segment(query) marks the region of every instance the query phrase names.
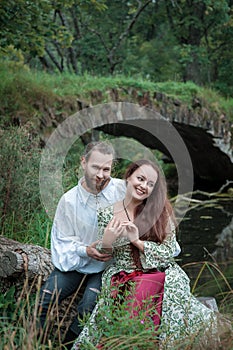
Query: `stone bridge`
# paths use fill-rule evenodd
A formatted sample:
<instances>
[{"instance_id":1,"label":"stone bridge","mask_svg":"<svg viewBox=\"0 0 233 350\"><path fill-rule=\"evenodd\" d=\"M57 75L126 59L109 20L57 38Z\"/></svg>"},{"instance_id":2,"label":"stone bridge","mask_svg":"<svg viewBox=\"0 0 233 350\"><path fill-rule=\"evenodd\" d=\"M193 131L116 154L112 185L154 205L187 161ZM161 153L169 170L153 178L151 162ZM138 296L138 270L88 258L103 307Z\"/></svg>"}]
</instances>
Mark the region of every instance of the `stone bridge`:
<instances>
[{"instance_id":1,"label":"stone bridge","mask_svg":"<svg viewBox=\"0 0 233 350\"><path fill-rule=\"evenodd\" d=\"M121 112L123 121L112 123L110 118L104 121L105 125L103 125L99 128L105 132L117 136L121 136L132 137L148 147L160 150L165 156L166 162L173 162L172 156L166 146L155 135L155 131L158 126L157 122L158 118L158 114L167 121L173 125L183 140L188 150L192 162L194 173L194 187L201 189L217 190L228 181L233 181L233 125L224 114L216 110L211 111L203 106L203 101L194 98L192 102L192 106L187 107L183 103L176 99L168 97L164 94L155 92L153 96L148 93L144 93L141 97L138 102L140 106L144 106L154 112L142 117L133 111ZM132 125L128 124L130 118ZM172 147L176 147L175 143ZM126 109L130 108L129 105Z\"/></svg>"},{"instance_id":2,"label":"stone bridge","mask_svg":"<svg viewBox=\"0 0 233 350\"><path fill-rule=\"evenodd\" d=\"M92 97L90 102L77 101L79 111L74 116L74 121L67 127L72 135L75 133L84 134L87 130L94 129L101 130L112 135L133 138L147 147L160 150L164 155L164 159L168 162L176 162L173 156L173 149L178 154L180 145L176 138L172 136L174 129L185 144L191 159L194 175L194 188L210 190L217 190L228 181L233 181L233 148L232 125L226 116L217 110L211 110L206 107L204 101L194 98L190 107L176 99L161 93L154 92L153 97L150 92L139 93L132 89L131 93L125 96L125 103L118 90L112 89L109 93L108 103L103 104L103 97L100 92L92 93ZM179 157L182 158L182 152Z\"/></svg>"}]
</instances>

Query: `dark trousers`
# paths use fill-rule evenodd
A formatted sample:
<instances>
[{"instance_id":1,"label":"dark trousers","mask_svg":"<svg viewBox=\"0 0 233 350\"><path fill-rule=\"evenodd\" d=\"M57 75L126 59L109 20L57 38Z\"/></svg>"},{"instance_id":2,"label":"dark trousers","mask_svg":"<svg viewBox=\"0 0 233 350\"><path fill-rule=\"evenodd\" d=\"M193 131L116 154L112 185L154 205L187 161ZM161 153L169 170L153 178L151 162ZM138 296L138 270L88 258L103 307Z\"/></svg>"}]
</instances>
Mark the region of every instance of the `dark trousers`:
<instances>
[{"instance_id":1,"label":"dark trousers","mask_svg":"<svg viewBox=\"0 0 233 350\"><path fill-rule=\"evenodd\" d=\"M57 304L58 305L66 298L76 292L79 287L85 275L76 271L62 272L56 268L55 268L41 289L40 294L40 325L43 330L47 321L49 322L49 313L53 305ZM78 314L74 319L71 324L70 329L74 334L78 335L81 331L83 326L80 325L78 318L82 319L85 314L91 313L95 306L98 294L101 288L101 280L102 272L98 273L86 275L83 285L84 287L84 291L80 301L77 306L77 310Z\"/></svg>"}]
</instances>

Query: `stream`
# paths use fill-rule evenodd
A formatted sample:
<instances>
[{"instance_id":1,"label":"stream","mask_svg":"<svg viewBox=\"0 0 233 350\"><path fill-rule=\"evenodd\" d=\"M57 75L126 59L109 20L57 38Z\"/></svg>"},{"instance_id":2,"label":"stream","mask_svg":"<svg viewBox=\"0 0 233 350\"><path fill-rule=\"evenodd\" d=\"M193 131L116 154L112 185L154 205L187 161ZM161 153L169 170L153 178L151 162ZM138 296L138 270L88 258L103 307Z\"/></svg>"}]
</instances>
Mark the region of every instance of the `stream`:
<instances>
[{"instance_id":1,"label":"stream","mask_svg":"<svg viewBox=\"0 0 233 350\"><path fill-rule=\"evenodd\" d=\"M195 280L201 268L201 264L191 264L198 262L208 261L212 263L217 263L223 270L230 265L233 270L233 197L228 194L215 197L205 197L201 196L194 198L201 200L200 204L193 203L190 210L186 214L179 226L179 230L177 236L178 241L181 247L181 252L177 261L182 266L189 266L184 270L188 273L191 280ZM231 285L233 289L233 280L231 280Z\"/></svg>"},{"instance_id":2,"label":"stream","mask_svg":"<svg viewBox=\"0 0 233 350\"><path fill-rule=\"evenodd\" d=\"M216 244L218 240L218 237L231 222L233 215L233 200L217 198L216 202L204 204L190 210L185 216L179 226L178 240L182 250L180 257L183 264L192 262L205 260L208 256L208 251L211 255L218 247ZM233 231L232 233L232 242L233 240ZM233 250L231 256L233 259Z\"/></svg>"}]
</instances>

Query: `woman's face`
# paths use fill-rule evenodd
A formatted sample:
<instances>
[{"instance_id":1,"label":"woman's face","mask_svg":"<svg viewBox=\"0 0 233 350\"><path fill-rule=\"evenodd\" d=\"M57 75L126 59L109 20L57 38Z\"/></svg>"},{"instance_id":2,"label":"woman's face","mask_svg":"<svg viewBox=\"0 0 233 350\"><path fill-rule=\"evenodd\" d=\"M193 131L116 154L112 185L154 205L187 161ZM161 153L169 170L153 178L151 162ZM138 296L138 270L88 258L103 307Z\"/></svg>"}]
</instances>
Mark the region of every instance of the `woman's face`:
<instances>
[{"instance_id":1,"label":"woman's face","mask_svg":"<svg viewBox=\"0 0 233 350\"><path fill-rule=\"evenodd\" d=\"M132 199L142 201L147 198L149 197L153 190L155 185L158 178L158 174L157 172L151 165L143 164L129 177L125 180L127 180L127 193Z\"/></svg>"}]
</instances>

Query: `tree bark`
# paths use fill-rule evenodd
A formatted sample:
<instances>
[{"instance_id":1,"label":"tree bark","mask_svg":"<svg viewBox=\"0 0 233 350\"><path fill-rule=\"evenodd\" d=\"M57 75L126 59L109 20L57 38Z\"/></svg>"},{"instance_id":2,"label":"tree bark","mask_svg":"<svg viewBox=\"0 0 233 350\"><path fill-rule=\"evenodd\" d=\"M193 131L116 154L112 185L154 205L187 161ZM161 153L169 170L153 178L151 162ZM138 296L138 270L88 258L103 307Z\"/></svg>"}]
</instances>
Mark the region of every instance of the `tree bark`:
<instances>
[{"instance_id":1,"label":"tree bark","mask_svg":"<svg viewBox=\"0 0 233 350\"><path fill-rule=\"evenodd\" d=\"M50 250L37 245L25 244L0 236L0 293L4 294L6 292L12 287L14 288L14 293L15 303L26 301L30 295L36 295L39 291L43 283L54 268L52 263ZM50 315L49 322L51 333L54 339L63 338L74 316L77 315L76 306L76 300L80 297L82 282L83 284L85 278L84 277L79 289L71 296L65 299L59 306L55 305L53 315ZM38 317L38 310L35 310L35 316Z\"/></svg>"},{"instance_id":2,"label":"tree bark","mask_svg":"<svg viewBox=\"0 0 233 350\"><path fill-rule=\"evenodd\" d=\"M52 51L51 52L47 46L45 49L45 50L52 62L58 69L61 74L63 71L63 57L61 57L61 63L60 65L56 58L53 54ZM53 44L56 46L54 41L53 40Z\"/></svg>"},{"instance_id":3,"label":"tree bark","mask_svg":"<svg viewBox=\"0 0 233 350\"><path fill-rule=\"evenodd\" d=\"M33 280L41 276L42 281L44 281L53 269L53 265L51 261L51 255L50 250L36 245L27 244L23 244L17 241L9 239L5 237L1 236L0 239L0 280L7 280L10 284L14 284L14 281L17 282L26 278ZM1 284L1 288L9 283Z\"/></svg>"}]
</instances>

